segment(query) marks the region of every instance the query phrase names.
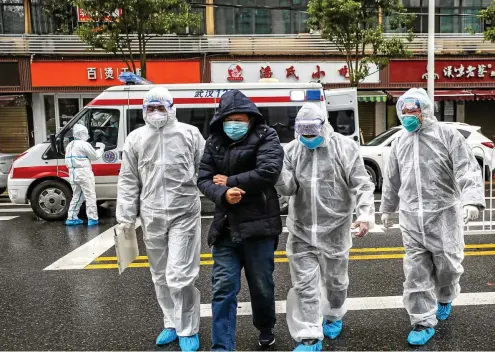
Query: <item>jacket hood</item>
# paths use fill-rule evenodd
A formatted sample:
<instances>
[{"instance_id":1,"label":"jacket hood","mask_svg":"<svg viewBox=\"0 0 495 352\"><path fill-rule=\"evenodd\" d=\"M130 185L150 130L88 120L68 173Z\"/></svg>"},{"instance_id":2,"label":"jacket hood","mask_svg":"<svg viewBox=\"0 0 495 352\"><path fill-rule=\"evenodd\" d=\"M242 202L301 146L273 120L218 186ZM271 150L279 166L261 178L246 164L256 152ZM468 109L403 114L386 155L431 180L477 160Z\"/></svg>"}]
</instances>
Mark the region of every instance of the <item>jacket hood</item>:
<instances>
[{"instance_id":1,"label":"jacket hood","mask_svg":"<svg viewBox=\"0 0 495 352\"><path fill-rule=\"evenodd\" d=\"M411 88L398 99L396 106L397 114L402 123L403 115L402 111L404 104L404 100L408 98L413 98L420 102L419 103L423 120L421 128L427 127L434 124L438 122L437 118L434 115L434 104L428 96L427 92L422 88Z\"/></svg>"},{"instance_id":2,"label":"jacket hood","mask_svg":"<svg viewBox=\"0 0 495 352\"><path fill-rule=\"evenodd\" d=\"M224 130L222 125L225 118L232 114L245 113L255 118L254 124L261 124L265 123L263 116L259 111L255 104L245 95L241 91L234 89L223 94L220 100L219 106L210 124L210 133L219 133Z\"/></svg>"},{"instance_id":3,"label":"jacket hood","mask_svg":"<svg viewBox=\"0 0 495 352\"><path fill-rule=\"evenodd\" d=\"M298 113L295 122L300 123L306 121L310 121L319 120L323 125L320 134L325 140L324 145L327 146L334 131L333 127L330 124L326 115L326 111L322 111L316 104L312 103L305 103L301 108ZM295 139L299 141L300 136L295 130Z\"/></svg>"},{"instance_id":4,"label":"jacket hood","mask_svg":"<svg viewBox=\"0 0 495 352\"><path fill-rule=\"evenodd\" d=\"M73 127L73 137L78 140L86 141L89 140L90 135L89 137L88 129L84 126L82 124L76 123Z\"/></svg>"}]
</instances>

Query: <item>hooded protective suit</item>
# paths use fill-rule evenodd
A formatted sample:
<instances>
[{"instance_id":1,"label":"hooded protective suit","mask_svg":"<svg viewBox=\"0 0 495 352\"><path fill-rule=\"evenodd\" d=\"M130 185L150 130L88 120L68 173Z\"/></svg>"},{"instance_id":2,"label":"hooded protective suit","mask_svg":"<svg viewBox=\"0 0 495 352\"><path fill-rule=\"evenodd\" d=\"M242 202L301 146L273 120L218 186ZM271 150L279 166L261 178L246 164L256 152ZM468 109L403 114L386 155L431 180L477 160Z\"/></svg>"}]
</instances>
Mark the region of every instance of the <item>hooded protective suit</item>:
<instances>
[{"instance_id":1,"label":"hooded protective suit","mask_svg":"<svg viewBox=\"0 0 495 352\"><path fill-rule=\"evenodd\" d=\"M403 302L410 316L411 324L432 327L436 325L437 300L442 303L451 302L460 292L459 280L463 270L461 263L464 256L463 222L462 207L466 205L476 206L481 210L485 208L484 185L478 164L464 137L453 127L438 123L433 113L433 104L423 89L410 89L397 101L397 111L399 118L403 119L402 109L405 99L412 98L418 100L423 119L420 129L415 132L402 131L393 143L384 176L384 181L380 211L386 214L396 212L399 208L400 224L406 255L403 262L405 277Z\"/></svg>"},{"instance_id":2,"label":"hooded protective suit","mask_svg":"<svg viewBox=\"0 0 495 352\"><path fill-rule=\"evenodd\" d=\"M89 137L87 128L81 124L75 124L73 128L73 134L74 140L67 145L65 153L65 163L69 171L69 176L73 194L68 214L68 221L77 221L80 208L83 202L86 201L86 209L88 220L98 220L95 187L95 179L91 165L91 161L96 161L103 155L104 147L96 150L87 141Z\"/></svg>"},{"instance_id":3,"label":"hooded protective suit","mask_svg":"<svg viewBox=\"0 0 495 352\"><path fill-rule=\"evenodd\" d=\"M164 328L176 329L177 336L192 336L198 332L200 317L200 293L194 285L200 271L200 243L201 239L200 216L201 207L199 193L196 184L196 176L204 148L205 142L199 130L194 126L178 122L172 96L166 88L156 87L148 92L144 100L143 112L146 125L131 132L128 136L124 147L122 165L118 183L118 193L116 217L120 224L134 224L138 213L140 213L144 239L157 298L164 315ZM158 115L159 111L147 112L148 105L165 106L166 110Z\"/></svg>"},{"instance_id":4,"label":"hooded protective suit","mask_svg":"<svg viewBox=\"0 0 495 352\"><path fill-rule=\"evenodd\" d=\"M287 224L289 235L287 242L287 253L289 260L293 286L289 292L287 300L287 319L290 332L293 338L299 342L305 339L323 339L322 321L324 316L328 321L339 321L347 311L343 306L347 293L348 281L348 254L352 245L351 232L352 214L355 207L358 215L357 221L374 223L374 187L365 169L358 145L348 138L334 132L325 115L315 104L307 103L299 111L296 118L296 124L309 119L309 125L317 120L322 126L320 134L325 141L317 148L311 151L301 143L297 132L293 141L286 146L283 170L276 187L278 193L290 197Z\"/></svg>"}]
</instances>

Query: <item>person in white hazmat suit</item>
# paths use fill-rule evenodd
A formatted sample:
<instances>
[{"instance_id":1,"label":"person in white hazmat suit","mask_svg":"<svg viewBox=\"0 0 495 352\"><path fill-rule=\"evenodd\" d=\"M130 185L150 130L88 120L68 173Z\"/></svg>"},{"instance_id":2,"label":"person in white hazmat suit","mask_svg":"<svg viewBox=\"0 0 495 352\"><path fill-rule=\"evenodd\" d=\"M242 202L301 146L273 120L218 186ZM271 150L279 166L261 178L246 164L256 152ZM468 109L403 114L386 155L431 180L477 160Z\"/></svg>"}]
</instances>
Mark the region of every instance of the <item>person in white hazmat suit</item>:
<instances>
[{"instance_id":1,"label":"person in white hazmat suit","mask_svg":"<svg viewBox=\"0 0 495 352\"><path fill-rule=\"evenodd\" d=\"M131 132L126 139L123 153L122 166L118 182L118 193L116 217L122 230L127 232L134 227L138 213L140 213L143 235L157 298L164 315L164 329L156 339L156 345L166 345L178 339L182 351L195 351L199 349L200 292L194 285L200 271L200 244L201 240L200 215L201 210L200 197L196 184L196 175L203 153L205 141L198 129L194 126L178 122L172 95L164 87L155 87L148 92L143 102L143 114L146 125Z\"/></svg>"},{"instance_id":2,"label":"person in white hazmat suit","mask_svg":"<svg viewBox=\"0 0 495 352\"><path fill-rule=\"evenodd\" d=\"M424 345L434 336L437 319L446 320L451 312L451 304L460 292L459 280L464 270L461 264L464 257L464 247L463 230L464 223L477 218L479 211L485 208L484 184L479 166L466 140L454 127L438 123L433 112L434 107L425 90L412 88L397 101L397 112L404 129L394 141L385 172L381 206L382 221L385 228L391 226L390 215L399 209L399 221L406 253L403 263L405 276L403 301L413 327L408 337L408 342L412 345Z\"/></svg>"},{"instance_id":3,"label":"person in white hazmat suit","mask_svg":"<svg viewBox=\"0 0 495 352\"><path fill-rule=\"evenodd\" d=\"M66 226L72 226L79 225L84 222L77 217L83 202L86 202L86 211L88 219L88 226L93 226L97 225L99 220L97 210L95 186L95 178L92 170L91 161L96 161L101 157L104 151L104 145L99 143L97 144L100 148L95 150L89 142L89 134L87 128L81 124L75 124L73 127L73 134L74 140L67 145L65 151L65 163L69 171L69 181L71 185L73 193L66 222Z\"/></svg>"},{"instance_id":4,"label":"person in white hazmat suit","mask_svg":"<svg viewBox=\"0 0 495 352\"><path fill-rule=\"evenodd\" d=\"M334 340L340 333L343 326L342 319L346 312L344 305L349 281L348 274L349 251L352 245L351 226L358 227L357 237L365 236L374 223L374 186L367 173L357 144L348 138L334 132L326 117L326 112L319 109L317 105L307 102L298 112L295 122L295 139L285 147L284 167L276 187L278 193L290 197L287 224L289 232L287 243L287 249L293 286L289 292L287 300L287 322L292 337L299 343L295 350L304 351L321 351L324 335ZM357 214L357 221L352 225L353 211L355 207Z\"/></svg>"}]
</instances>

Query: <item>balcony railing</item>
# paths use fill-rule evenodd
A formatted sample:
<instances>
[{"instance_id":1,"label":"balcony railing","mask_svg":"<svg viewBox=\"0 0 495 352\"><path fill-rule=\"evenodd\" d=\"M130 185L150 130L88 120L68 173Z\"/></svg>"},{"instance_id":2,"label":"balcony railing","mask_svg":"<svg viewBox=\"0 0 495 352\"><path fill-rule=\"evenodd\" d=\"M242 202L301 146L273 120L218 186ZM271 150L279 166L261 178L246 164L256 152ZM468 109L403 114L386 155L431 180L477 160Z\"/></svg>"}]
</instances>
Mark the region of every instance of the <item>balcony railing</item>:
<instances>
[{"instance_id":1,"label":"balcony railing","mask_svg":"<svg viewBox=\"0 0 495 352\"><path fill-rule=\"evenodd\" d=\"M278 55L282 54L293 55L307 55L340 54L336 46L317 35L307 34L297 35L275 35L183 36L169 35L156 37L150 40L147 47L147 54L171 54L217 53L254 55ZM73 55L106 54L101 50L93 50L74 35L0 35L0 55L45 54ZM436 54L495 54L495 44L484 41L482 34L436 34L435 48ZM415 55L427 53L427 34L419 34L408 46ZM136 39L133 44L133 50L138 51L138 44ZM387 36L404 36L400 34L387 34Z\"/></svg>"}]
</instances>

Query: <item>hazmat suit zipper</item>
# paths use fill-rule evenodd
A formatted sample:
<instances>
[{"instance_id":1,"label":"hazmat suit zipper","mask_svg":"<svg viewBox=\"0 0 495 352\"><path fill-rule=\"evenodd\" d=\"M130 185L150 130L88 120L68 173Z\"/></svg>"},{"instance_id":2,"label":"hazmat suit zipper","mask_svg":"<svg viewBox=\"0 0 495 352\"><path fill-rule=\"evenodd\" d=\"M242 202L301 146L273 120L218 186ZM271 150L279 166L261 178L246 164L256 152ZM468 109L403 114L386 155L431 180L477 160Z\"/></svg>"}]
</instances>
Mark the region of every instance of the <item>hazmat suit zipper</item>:
<instances>
[{"instance_id":1,"label":"hazmat suit zipper","mask_svg":"<svg viewBox=\"0 0 495 352\"><path fill-rule=\"evenodd\" d=\"M312 167L311 190L311 207L312 219L311 240L311 245L316 246L317 230L317 206L316 202L317 190L317 163L318 165L317 149L310 151L313 153L312 162Z\"/></svg>"},{"instance_id":2,"label":"hazmat suit zipper","mask_svg":"<svg viewBox=\"0 0 495 352\"><path fill-rule=\"evenodd\" d=\"M421 189L422 189L421 176L419 164L419 135L420 131L414 133L413 148L413 153L414 157L413 166L416 180L416 184L418 195L418 220L421 232L424 238L425 235L423 219L423 197ZM425 240L425 238L422 239Z\"/></svg>"}]
</instances>

